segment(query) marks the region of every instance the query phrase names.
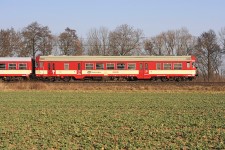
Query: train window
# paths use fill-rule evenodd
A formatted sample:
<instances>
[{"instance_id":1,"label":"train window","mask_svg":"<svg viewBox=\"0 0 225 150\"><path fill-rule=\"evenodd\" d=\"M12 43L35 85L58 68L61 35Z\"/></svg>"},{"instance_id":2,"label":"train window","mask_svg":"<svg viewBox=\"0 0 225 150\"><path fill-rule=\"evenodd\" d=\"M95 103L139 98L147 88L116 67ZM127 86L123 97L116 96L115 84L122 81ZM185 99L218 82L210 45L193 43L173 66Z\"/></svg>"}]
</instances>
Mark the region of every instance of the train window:
<instances>
[{"instance_id":1,"label":"train window","mask_svg":"<svg viewBox=\"0 0 225 150\"><path fill-rule=\"evenodd\" d=\"M52 64L52 69L55 70L55 63Z\"/></svg>"},{"instance_id":2,"label":"train window","mask_svg":"<svg viewBox=\"0 0 225 150\"><path fill-rule=\"evenodd\" d=\"M145 70L148 70L148 65L149 64L145 63Z\"/></svg>"},{"instance_id":3,"label":"train window","mask_svg":"<svg viewBox=\"0 0 225 150\"><path fill-rule=\"evenodd\" d=\"M5 70L6 69L6 65L4 64L0 64L0 70Z\"/></svg>"},{"instance_id":4,"label":"train window","mask_svg":"<svg viewBox=\"0 0 225 150\"><path fill-rule=\"evenodd\" d=\"M64 70L69 70L69 63L64 63Z\"/></svg>"},{"instance_id":5,"label":"train window","mask_svg":"<svg viewBox=\"0 0 225 150\"><path fill-rule=\"evenodd\" d=\"M8 67L9 70L16 70L16 64L9 64Z\"/></svg>"},{"instance_id":6,"label":"train window","mask_svg":"<svg viewBox=\"0 0 225 150\"><path fill-rule=\"evenodd\" d=\"M40 62L39 65L40 68L43 68L43 62Z\"/></svg>"},{"instance_id":7,"label":"train window","mask_svg":"<svg viewBox=\"0 0 225 150\"><path fill-rule=\"evenodd\" d=\"M85 66L86 70L93 70L94 69L94 65L91 63L86 63Z\"/></svg>"},{"instance_id":8,"label":"train window","mask_svg":"<svg viewBox=\"0 0 225 150\"><path fill-rule=\"evenodd\" d=\"M190 68L190 62L187 62L187 68Z\"/></svg>"},{"instance_id":9,"label":"train window","mask_svg":"<svg viewBox=\"0 0 225 150\"><path fill-rule=\"evenodd\" d=\"M81 65L82 64L78 63L78 70L81 70Z\"/></svg>"},{"instance_id":10,"label":"train window","mask_svg":"<svg viewBox=\"0 0 225 150\"><path fill-rule=\"evenodd\" d=\"M120 70L124 70L125 68L125 64L123 63L117 63L117 69Z\"/></svg>"},{"instance_id":11,"label":"train window","mask_svg":"<svg viewBox=\"0 0 225 150\"><path fill-rule=\"evenodd\" d=\"M51 68L51 64L49 62L48 64L48 70L52 69Z\"/></svg>"},{"instance_id":12,"label":"train window","mask_svg":"<svg viewBox=\"0 0 225 150\"><path fill-rule=\"evenodd\" d=\"M143 68L143 64L141 62L140 66L140 70L144 69Z\"/></svg>"},{"instance_id":13,"label":"train window","mask_svg":"<svg viewBox=\"0 0 225 150\"><path fill-rule=\"evenodd\" d=\"M27 64L19 64L19 70L26 70L27 68Z\"/></svg>"},{"instance_id":14,"label":"train window","mask_svg":"<svg viewBox=\"0 0 225 150\"><path fill-rule=\"evenodd\" d=\"M156 70L161 70L161 63L156 63Z\"/></svg>"},{"instance_id":15,"label":"train window","mask_svg":"<svg viewBox=\"0 0 225 150\"><path fill-rule=\"evenodd\" d=\"M112 63L108 63L107 66L107 70L114 70L114 64Z\"/></svg>"},{"instance_id":16,"label":"train window","mask_svg":"<svg viewBox=\"0 0 225 150\"><path fill-rule=\"evenodd\" d=\"M136 64L128 64L128 70L136 70Z\"/></svg>"},{"instance_id":17,"label":"train window","mask_svg":"<svg viewBox=\"0 0 225 150\"><path fill-rule=\"evenodd\" d=\"M169 63L165 63L163 64L164 66L164 70L171 70L171 64Z\"/></svg>"},{"instance_id":18,"label":"train window","mask_svg":"<svg viewBox=\"0 0 225 150\"><path fill-rule=\"evenodd\" d=\"M104 68L104 64L100 63L96 63L96 70L103 70Z\"/></svg>"},{"instance_id":19,"label":"train window","mask_svg":"<svg viewBox=\"0 0 225 150\"><path fill-rule=\"evenodd\" d=\"M181 63L178 63L174 64L174 70L182 70L182 64Z\"/></svg>"},{"instance_id":20,"label":"train window","mask_svg":"<svg viewBox=\"0 0 225 150\"><path fill-rule=\"evenodd\" d=\"M39 66L39 65L36 61L35 63L35 68L38 68Z\"/></svg>"}]
</instances>

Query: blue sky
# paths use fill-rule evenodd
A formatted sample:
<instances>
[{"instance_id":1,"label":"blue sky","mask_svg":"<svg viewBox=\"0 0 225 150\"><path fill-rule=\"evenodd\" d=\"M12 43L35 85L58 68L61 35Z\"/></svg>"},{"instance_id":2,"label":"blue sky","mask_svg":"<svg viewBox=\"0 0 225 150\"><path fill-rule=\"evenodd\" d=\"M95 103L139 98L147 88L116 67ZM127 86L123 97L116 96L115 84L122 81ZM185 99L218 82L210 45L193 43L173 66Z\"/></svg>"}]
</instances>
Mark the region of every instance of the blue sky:
<instances>
[{"instance_id":1,"label":"blue sky","mask_svg":"<svg viewBox=\"0 0 225 150\"><path fill-rule=\"evenodd\" d=\"M225 0L0 0L0 28L5 29L13 27L17 30L20 30L35 21L36 21L42 25L49 27L53 34L58 34L63 31L67 27L77 30L78 36L86 37L86 35L91 28L98 28L102 26L106 27L110 30L115 29L118 25L127 24L135 28L139 28L143 30L145 37L148 37L156 35L163 31L166 31L172 29L178 29L185 26L193 35L198 36L203 32L212 29L218 32L223 27L225 27Z\"/></svg>"}]
</instances>

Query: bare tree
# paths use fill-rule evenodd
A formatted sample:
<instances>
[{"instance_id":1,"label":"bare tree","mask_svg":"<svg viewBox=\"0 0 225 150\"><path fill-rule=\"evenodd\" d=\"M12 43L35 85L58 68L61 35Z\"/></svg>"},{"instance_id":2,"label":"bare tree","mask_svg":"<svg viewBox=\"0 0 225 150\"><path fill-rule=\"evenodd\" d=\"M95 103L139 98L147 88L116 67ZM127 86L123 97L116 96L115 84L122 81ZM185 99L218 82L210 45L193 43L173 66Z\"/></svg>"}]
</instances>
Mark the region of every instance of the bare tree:
<instances>
[{"instance_id":1,"label":"bare tree","mask_svg":"<svg viewBox=\"0 0 225 150\"><path fill-rule=\"evenodd\" d=\"M101 55L101 49L100 51L101 43L99 37L98 33L99 34L97 29L91 29L88 34L87 39L87 45L88 51L88 55Z\"/></svg>"},{"instance_id":2,"label":"bare tree","mask_svg":"<svg viewBox=\"0 0 225 150\"><path fill-rule=\"evenodd\" d=\"M219 33L219 40L222 51L222 61L223 59L222 65L223 65L221 69L221 73L223 77L225 74L225 27L221 29Z\"/></svg>"},{"instance_id":3,"label":"bare tree","mask_svg":"<svg viewBox=\"0 0 225 150\"><path fill-rule=\"evenodd\" d=\"M141 37L143 34L141 30L139 29L133 29L133 27L126 25L128 24L124 24L122 25L117 27L114 31L110 32L109 36L110 50L110 55L131 55L142 48L140 48L141 44Z\"/></svg>"},{"instance_id":4,"label":"bare tree","mask_svg":"<svg viewBox=\"0 0 225 150\"><path fill-rule=\"evenodd\" d=\"M39 51L43 53L43 55L47 55L51 54L52 48L52 37L51 32L47 26L43 26L37 23L38 22L34 22L32 23L23 29L22 34L23 34L23 38L25 46L25 49L19 54L22 56L33 56L33 58L35 58L35 54L38 50Z\"/></svg>"},{"instance_id":5,"label":"bare tree","mask_svg":"<svg viewBox=\"0 0 225 150\"><path fill-rule=\"evenodd\" d=\"M223 27L219 33L220 41L221 47L223 50L224 55L225 53L225 26L224 29Z\"/></svg>"},{"instance_id":6,"label":"bare tree","mask_svg":"<svg viewBox=\"0 0 225 150\"><path fill-rule=\"evenodd\" d=\"M182 28L178 30L176 30L176 54L179 55L188 55L189 53L189 56L192 52L193 48L193 43L195 38L192 36L186 28Z\"/></svg>"},{"instance_id":7,"label":"bare tree","mask_svg":"<svg viewBox=\"0 0 225 150\"><path fill-rule=\"evenodd\" d=\"M190 34L186 28L182 28L178 30L168 30L167 32L163 32L147 41L151 41L153 49L153 52L157 55L191 55L194 48L195 42L196 41L194 37Z\"/></svg>"},{"instance_id":8,"label":"bare tree","mask_svg":"<svg viewBox=\"0 0 225 150\"><path fill-rule=\"evenodd\" d=\"M165 43L167 51L167 54L170 55L174 55L175 53L175 48L176 44L175 46L176 36L176 32L172 30L170 30L166 33L165 38Z\"/></svg>"},{"instance_id":9,"label":"bare tree","mask_svg":"<svg viewBox=\"0 0 225 150\"><path fill-rule=\"evenodd\" d=\"M21 32L16 32L12 27L11 29L3 30L0 31L0 56L6 57L7 56L17 56L17 55L22 48L23 50L22 37L20 33Z\"/></svg>"},{"instance_id":10,"label":"bare tree","mask_svg":"<svg viewBox=\"0 0 225 150\"><path fill-rule=\"evenodd\" d=\"M61 51L60 53L59 44L59 36L55 35L53 35L52 38L52 55L56 55L56 56L60 55Z\"/></svg>"},{"instance_id":11,"label":"bare tree","mask_svg":"<svg viewBox=\"0 0 225 150\"><path fill-rule=\"evenodd\" d=\"M94 29L96 28L90 30L88 34L87 39L86 46L87 44L88 54L91 55L108 55L109 45L109 40L108 35L109 37L109 32L107 28L103 27L102 27L98 29Z\"/></svg>"},{"instance_id":12,"label":"bare tree","mask_svg":"<svg viewBox=\"0 0 225 150\"><path fill-rule=\"evenodd\" d=\"M39 51L41 51L43 55L50 55L52 53L53 45L53 35L50 35L50 31L49 33L47 27L44 27L42 33L42 37L40 41L40 44L38 46Z\"/></svg>"},{"instance_id":13,"label":"bare tree","mask_svg":"<svg viewBox=\"0 0 225 150\"><path fill-rule=\"evenodd\" d=\"M82 46L80 41L79 40L77 35L76 34L76 30L72 29L71 29L67 27L64 32L59 35L59 48L61 49L61 53L64 55L81 55L82 53Z\"/></svg>"},{"instance_id":14,"label":"bare tree","mask_svg":"<svg viewBox=\"0 0 225 150\"><path fill-rule=\"evenodd\" d=\"M11 34L10 30L1 30L0 33L0 56L4 57L9 56L11 56L13 52L13 49L11 47L11 37L10 33Z\"/></svg>"},{"instance_id":15,"label":"bare tree","mask_svg":"<svg viewBox=\"0 0 225 150\"><path fill-rule=\"evenodd\" d=\"M155 36L157 37L152 37L151 40L156 53L156 55L161 55L159 56L164 55L163 46L164 46L164 42L163 35L161 34L159 35Z\"/></svg>"},{"instance_id":16,"label":"bare tree","mask_svg":"<svg viewBox=\"0 0 225 150\"><path fill-rule=\"evenodd\" d=\"M84 39L81 37L79 37L78 40L79 41L78 46L78 50L77 55L83 55L85 50L85 48Z\"/></svg>"},{"instance_id":17,"label":"bare tree","mask_svg":"<svg viewBox=\"0 0 225 150\"><path fill-rule=\"evenodd\" d=\"M198 37L196 48L196 52L195 53L197 57L198 61L198 67L201 72L203 75L204 79L208 78L206 79L209 81L212 79L215 74L219 74L219 67L221 64L221 49L218 43L217 42L217 38L215 32L212 30L210 30L207 32L202 33L200 37Z\"/></svg>"},{"instance_id":18,"label":"bare tree","mask_svg":"<svg viewBox=\"0 0 225 150\"><path fill-rule=\"evenodd\" d=\"M176 49L176 32L172 30L168 30L170 31L160 33L160 34L156 36L151 38L150 40L152 44L153 50L151 50L155 53L153 54L160 55L175 55Z\"/></svg>"},{"instance_id":19,"label":"bare tree","mask_svg":"<svg viewBox=\"0 0 225 150\"><path fill-rule=\"evenodd\" d=\"M144 43L144 48L147 54L150 55L155 55L156 54L154 50L154 46L152 41L151 40L150 38L149 40L145 40Z\"/></svg>"}]
</instances>

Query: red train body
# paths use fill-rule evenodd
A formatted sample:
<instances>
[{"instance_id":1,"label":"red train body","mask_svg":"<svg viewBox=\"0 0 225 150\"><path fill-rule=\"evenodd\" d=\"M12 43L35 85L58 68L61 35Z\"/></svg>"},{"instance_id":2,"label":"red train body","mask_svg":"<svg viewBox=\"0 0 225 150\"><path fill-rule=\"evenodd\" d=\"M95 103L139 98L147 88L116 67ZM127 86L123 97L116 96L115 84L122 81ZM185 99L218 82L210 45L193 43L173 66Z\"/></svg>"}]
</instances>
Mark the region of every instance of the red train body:
<instances>
[{"instance_id":1,"label":"red train body","mask_svg":"<svg viewBox=\"0 0 225 150\"><path fill-rule=\"evenodd\" d=\"M0 79L6 81L21 80L28 79L30 76L32 72L32 59L29 57L0 57Z\"/></svg>"},{"instance_id":2,"label":"red train body","mask_svg":"<svg viewBox=\"0 0 225 150\"><path fill-rule=\"evenodd\" d=\"M195 78L196 74L196 69L194 65L196 60L194 56L37 56L35 65L30 57L5 57L7 58L0 57L0 79L7 81L19 80L28 79L31 75L35 76L39 79L51 81L55 81L60 80L68 81L71 79L79 80L80 79L101 79L118 80L122 79L129 80L154 80L161 79L162 81L173 80L179 81L182 80L191 80ZM31 72L36 72L35 74Z\"/></svg>"},{"instance_id":3,"label":"red train body","mask_svg":"<svg viewBox=\"0 0 225 150\"><path fill-rule=\"evenodd\" d=\"M105 78L113 80L119 79L134 80L140 80L144 79L149 80L154 80L161 79L162 81L173 80L179 81L182 80L191 80L195 78L196 74L196 69L194 65L196 60L194 56L38 56L36 59L36 75L39 79L48 80L52 81L59 80L69 81L71 78L76 79L101 79Z\"/></svg>"}]
</instances>

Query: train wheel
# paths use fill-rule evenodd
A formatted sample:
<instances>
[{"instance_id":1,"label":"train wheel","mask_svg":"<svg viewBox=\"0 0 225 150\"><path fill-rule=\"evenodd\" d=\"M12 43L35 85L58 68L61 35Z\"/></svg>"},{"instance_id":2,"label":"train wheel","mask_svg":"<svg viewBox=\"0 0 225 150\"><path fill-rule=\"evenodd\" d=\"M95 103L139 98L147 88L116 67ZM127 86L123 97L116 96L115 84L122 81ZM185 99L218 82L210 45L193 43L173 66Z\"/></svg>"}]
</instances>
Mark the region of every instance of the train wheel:
<instances>
[{"instance_id":1,"label":"train wheel","mask_svg":"<svg viewBox=\"0 0 225 150\"><path fill-rule=\"evenodd\" d=\"M51 80L47 77L46 77L44 78L43 79L44 82L49 82Z\"/></svg>"},{"instance_id":2,"label":"train wheel","mask_svg":"<svg viewBox=\"0 0 225 150\"><path fill-rule=\"evenodd\" d=\"M113 77L109 77L109 79L113 81L114 80L116 79Z\"/></svg>"},{"instance_id":3,"label":"train wheel","mask_svg":"<svg viewBox=\"0 0 225 150\"><path fill-rule=\"evenodd\" d=\"M52 76L49 80L51 81L49 82L54 82L55 80L54 76L53 78Z\"/></svg>"},{"instance_id":4,"label":"train wheel","mask_svg":"<svg viewBox=\"0 0 225 150\"><path fill-rule=\"evenodd\" d=\"M179 77L177 77L176 80L178 82L180 82L182 79Z\"/></svg>"},{"instance_id":5,"label":"train wheel","mask_svg":"<svg viewBox=\"0 0 225 150\"><path fill-rule=\"evenodd\" d=\"M63 80L65 82L69 82L71 79L71 77L64 77Z\"/></svg>"},{"instance_id":6,"label":"train wheel","mask_svg":"<svg viewBox=\"0 0 225 150\"><path fill-rule=\"evenodd\" d=\"M194 78L190 77L189 76L188 81L192 81L193 79Z\"/></svg>"},{"instance_id":7,"label":"train wheel","mask_svg":"<svg viewBox=\"0 0 225 150\"><path fill-rule=\"evenodd\" d=\"M11 78L12 77L6 77L5 76L4 81L8 82L12 81Z\"/></svg>"},{"instance_id":8,"label":"train wheel","mask_svg":"<svg viewBox=\"0 0 225 150\"><path fill-rule=\"evenodd\" d=\"M21 77L18 77L17 79L19 82L25 80Z\"/></svg>"},{"instance_id":9,"label":"train wheel","mask_svg":"<svg viewBox=\"0 0 225 150\"><path fill-rule=\"evenodd\" d=\"M165 82L169 80L165 77L162 77L161 80L163 82Z\"/></svg>"}]
</instances>

